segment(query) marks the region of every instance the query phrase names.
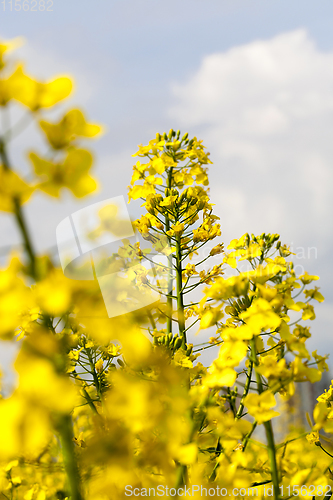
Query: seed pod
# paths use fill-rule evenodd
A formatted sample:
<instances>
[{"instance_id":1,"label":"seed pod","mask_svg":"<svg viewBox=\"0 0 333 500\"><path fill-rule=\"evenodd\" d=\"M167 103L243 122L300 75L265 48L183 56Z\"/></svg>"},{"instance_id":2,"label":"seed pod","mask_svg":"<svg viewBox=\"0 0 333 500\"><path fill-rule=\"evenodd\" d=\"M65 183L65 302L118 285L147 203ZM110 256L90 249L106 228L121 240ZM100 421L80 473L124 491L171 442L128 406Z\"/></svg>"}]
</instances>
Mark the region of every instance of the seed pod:
<instances>
[{"instance_id":1,"label":"seed pod","mask_svg":"<svg viewBox=\"0 0 333 500\"><path fill-rule=\"evenodd\" d=\"M176 350L177 350L181 347L182 343L182 338L180 337L178 337L175 343L174 348Z\"/></svg>"},{"instance_id":2,"label":"seed pod","mask_svg":"<svg viewBox=\"0 0 333 500\"><path fill-rule=\"evenodd\" d=\"M190 347L189 345L186 351L186 355L189 356L192 354L193 346L191 345Z\"/></svg>"},{"instance_id":3,"label":"seed pod","mask_svg":"<svg viewBox=\"0 0 333 500\"><path fill-rule=\"evenodd\" d=\"M179 339L178 334L176 334L173 338L171 343L175 348L175 345L177 341L178 337Z\"/></svg>"}]
</instances>

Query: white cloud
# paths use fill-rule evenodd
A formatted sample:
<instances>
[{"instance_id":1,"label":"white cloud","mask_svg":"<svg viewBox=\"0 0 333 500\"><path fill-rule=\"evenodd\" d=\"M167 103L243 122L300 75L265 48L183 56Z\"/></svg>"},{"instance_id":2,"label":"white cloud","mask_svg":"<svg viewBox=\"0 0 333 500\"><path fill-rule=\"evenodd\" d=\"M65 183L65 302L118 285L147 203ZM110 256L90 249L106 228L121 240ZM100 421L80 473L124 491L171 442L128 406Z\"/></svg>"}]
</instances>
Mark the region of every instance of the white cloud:
<instances>
[{"instance_id":1,"label":"white cloud","mask_svg":"<svg viewBox=\"0 0 333 500\"><path fill-rule=\"evenodd\" d=\"M320 52L304 29L279 35L269 40L260 40L219 53L206 56L195 74L186 82L173 84L171 89L176 100L169 114L185 129L190 129L204 140L214 162L210 169L211 192L217 213L222 217L222 228L228 237L236 237L247 231L258 231L281 232L287 240L306 244L310 235L319 244L328 246L333 208L333 144L332 137L333 115L333 52Z\"/></svg>"}]
</instances>

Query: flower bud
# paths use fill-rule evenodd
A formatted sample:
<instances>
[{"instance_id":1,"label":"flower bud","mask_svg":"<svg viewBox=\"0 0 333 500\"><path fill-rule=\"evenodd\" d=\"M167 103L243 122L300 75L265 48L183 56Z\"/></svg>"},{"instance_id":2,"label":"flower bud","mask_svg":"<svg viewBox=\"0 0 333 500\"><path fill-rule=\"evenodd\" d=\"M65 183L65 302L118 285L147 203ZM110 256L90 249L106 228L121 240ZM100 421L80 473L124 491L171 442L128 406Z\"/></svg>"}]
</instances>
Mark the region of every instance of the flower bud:
<instances>
[{"instance_id":1,"label":"flower bud","mask_svg":"<svg viewBox=\"0 0 333 500\"><path fill-rule=\"evenodd\" d=\"M213 248L212 248L210 252L210 256L212 256L222 253L224 249L223 244L219 244L217 245Z\"/></svg>"},{"instance_id":2,"label":"flower bud","mask_svg":"<svg viewBox=\"0 0 333 500\"><path fill-rule=\"evenodd\" d=\"M201 210L205 207L206 203L205 201L201 199L202 200L199 200L197 207L197 209L200 211Z\"/></svg>"}]
</instances>

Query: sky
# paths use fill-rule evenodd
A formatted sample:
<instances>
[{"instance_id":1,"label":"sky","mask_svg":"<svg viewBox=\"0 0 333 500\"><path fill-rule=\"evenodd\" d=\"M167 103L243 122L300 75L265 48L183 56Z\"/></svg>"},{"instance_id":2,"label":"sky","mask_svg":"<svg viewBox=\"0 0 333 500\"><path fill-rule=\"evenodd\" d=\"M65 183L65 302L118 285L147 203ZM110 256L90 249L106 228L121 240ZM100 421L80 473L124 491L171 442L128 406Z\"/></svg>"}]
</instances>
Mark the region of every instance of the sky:
<instances>
[{"instance_id":1,"label":"sky","mask_svg":"<svg viewBox=\"0 0 333 500\"><path fill-rule=\"evenodd\" d=\"M317 318L311 325L310 349L323 354L333 352L332 337L333 296L330 280L332 276L333 152L333 3L329 0L317 2L304 0L129 0L92 1L55 0L44 3L50 9L31 12L32 0L24 3L30 9L15 11L15 5L6 0L0 3L0 38L5 39L22 36L26 42L14 55L25 62L26 71L34 77L47 80L59 75L71 75L75 82L75 93L60 109L82 108L91 122L104 124L105 132L102 138L90 144L95 156L95 176L99 179L100 187L97 193L79 202L67 193L57 202L37 194L27 208L28 222L38 249L42 251L56 245L55 230L60 221L74 211L100 200L121 195L126 198L134 161L132 157L140 143L146 144L156 133L178 128L203 140L213 162L209 170L211 193L215 213L221 218L222 239L225 243L246 233L280 233L282 242L291 246L298 272L306 271L320 276L319 284L326 301L316 307ZM25 151L42 151L43 146L32 124L17 140L10 154L19 171L26 172L29 167ZM20 241L10 216L0 214L1 247L13 245ZM138 204L130 204L129 210L134 219L138 211ZM17 9L24 2L16 0ZM43 9L43 2L36 7Z\"/></svg>"}]
</instances>

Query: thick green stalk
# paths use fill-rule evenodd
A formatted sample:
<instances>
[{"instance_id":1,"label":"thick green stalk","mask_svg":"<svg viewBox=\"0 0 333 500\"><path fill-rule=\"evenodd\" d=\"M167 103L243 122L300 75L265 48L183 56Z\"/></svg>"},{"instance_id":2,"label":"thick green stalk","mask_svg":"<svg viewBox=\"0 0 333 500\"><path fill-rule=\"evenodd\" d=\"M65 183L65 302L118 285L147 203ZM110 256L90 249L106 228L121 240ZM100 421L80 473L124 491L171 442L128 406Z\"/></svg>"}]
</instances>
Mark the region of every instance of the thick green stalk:
<instances>
[{"instance_id":1,"label":"thick green stalk","mask_svg":"<svg viewBox=\"0 0 333 500\"><path fill-rule=\"evenodd\" d=\"M178 316L179 334L183 341L182 343L182 347L185 348L186 344L185 318L184 313L183 295L182 286L182 262L181 241L181 237L178 235L176 239L176 272L177 294L177 306Z\"/></svg>"},{"instance_id":2,"label":"thick green stalk","mask_svg":"<svg viewBox=\"0 0 333 500\"><path fill-rule=\"evenodd\" d=\"M172 324L173 304L172 300L173 282L173 275L172 268L173 264L172 259L172 253L168 257L168 286L167 309L167 334L172 333ZM171 189L172 185L173 168L171 167L168 173L168 177L167 182L168 189ZM166 212L165 219L165 227L166 231L170 231L170 220L168 215ZM171 238L168 237L168 242L170 248L171 246Z\"/></svg>"},{"instance_id":3,"label":"thick green stalk","mask_svg":"<svg viewBox=\"0 0 333 500\"><path fill-rule=\"evenodd\" d=\"M278 470L276 456L276 451L272 426L271 420L264 423L267 442L267 446L271 469L274 497L275 500L279 500L280 496L279 481ZM259 363L257 356L255 341L255 338L251 340L251 351L253 362L256 367ZM261 376L257 370L255 369L256 378L258 390L258 393L261 394L264 392L262 383Z\"/></svg>"},{"instance_id":4,"label":"thick green stalk","mask_svg":"<svg viewBox=\"0 0 333 500\"><path fill-rule=\"evenodd\" d=\"M79 472L77 464L77 460L75 454L73 438L74 438L72 424L71 415L65 415L60 418L59 427L58 427L62 449L63 458L65 470L67 475L70 492L70 496L71 500L83 500L83 498L80 486L81 482L80 481Z\"/></svg>"}]
</instances>

